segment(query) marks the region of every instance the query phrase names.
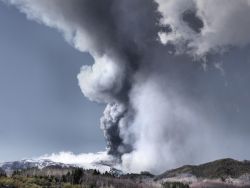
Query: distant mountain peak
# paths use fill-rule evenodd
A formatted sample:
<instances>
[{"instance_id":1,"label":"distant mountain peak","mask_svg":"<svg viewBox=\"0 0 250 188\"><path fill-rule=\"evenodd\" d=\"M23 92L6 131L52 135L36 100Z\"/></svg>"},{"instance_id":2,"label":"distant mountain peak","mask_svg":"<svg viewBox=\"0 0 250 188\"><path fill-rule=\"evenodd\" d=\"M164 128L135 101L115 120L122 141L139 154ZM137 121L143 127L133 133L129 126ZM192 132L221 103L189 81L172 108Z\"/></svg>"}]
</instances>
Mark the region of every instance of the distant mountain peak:
<instances>
[{"instance_id":1,"label":"distant mountain peak","mask_svg":"<svg viewBox=\"0 0 250 188\"><path fill-rule=\"evenodd\" d=\"M0 168L6 172L8 174L12 174L14 171L19 170L24 170L32 168L36 168L41 169L50 167L63 168L74 168L79 167L85 169L95 169L103 173L107 171L115 175L119 175L124 173L123 172L113 167L113 164L104 162L92 163L85 166L81 164L67 164L59 162L55 162L51 160L47 159L22 159L24 160L7 162L0 163Z\"/></svg>"},{"instance_id":2,"label":"distant mountain peak","mask_svg":"<svg viewBox=\"0 0 250 188\"><path fill-rule=\"evenodd\" d=\"M6 162L0 163L0 168L6 172L7 174L11 174L14 171L19 170L23 170L33 168L44 169L42 168L55 166L59 167L64 168L74 167L74 165L70 165L61 163L54 162L50 160L46 159L37 159L39 160L31 159L22 159L24 160L16 161Z\"/></svg>"}]
</instances>

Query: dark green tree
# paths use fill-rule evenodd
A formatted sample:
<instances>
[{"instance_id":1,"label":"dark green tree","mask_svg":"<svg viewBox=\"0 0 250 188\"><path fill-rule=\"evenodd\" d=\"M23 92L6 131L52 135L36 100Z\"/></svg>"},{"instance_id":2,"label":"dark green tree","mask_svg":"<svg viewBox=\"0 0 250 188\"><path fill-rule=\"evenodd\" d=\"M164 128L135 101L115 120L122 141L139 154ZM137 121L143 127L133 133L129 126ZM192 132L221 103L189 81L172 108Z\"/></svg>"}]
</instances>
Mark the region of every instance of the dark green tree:
<instances>
[{"instance_id":1,"label":"dark green tree","mask_svg":"<svg viewBox=\"0 0 250 188\"><path fill-rule=\"evenodd\" d=\"M73 180L73 184L81 184L82 178L84 174L84 172L82 168L75 168L77 169L73 170L72 174Z\"/></svg>"}]
</instances>

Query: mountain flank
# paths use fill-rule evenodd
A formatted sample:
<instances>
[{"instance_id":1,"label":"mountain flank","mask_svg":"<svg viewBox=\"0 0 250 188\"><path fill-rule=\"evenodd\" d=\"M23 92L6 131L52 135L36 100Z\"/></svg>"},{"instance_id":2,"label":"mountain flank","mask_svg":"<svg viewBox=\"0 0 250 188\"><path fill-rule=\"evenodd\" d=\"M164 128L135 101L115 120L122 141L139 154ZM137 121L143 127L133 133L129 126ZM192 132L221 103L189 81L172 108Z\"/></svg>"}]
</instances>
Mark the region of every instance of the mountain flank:
<instances>
[{"instance_id":1,"label":"mountain flank","mask_svg":"<svg viewBox=\"0 0 250 188\"><path fill-rule=\"evenodd\" d=\"M176 169L169 170L160 175L156 177L156 179L169 178L179 176L185 174L187 174L195 176L198 178L209 178L207 179L224 178L229 177L233 178L237 178L245 174L250 174L250 161L238 161L233 159L227 158L226 159L222 159L207 163L199 165L186 165Z\"/></svg>"}]
</instances>

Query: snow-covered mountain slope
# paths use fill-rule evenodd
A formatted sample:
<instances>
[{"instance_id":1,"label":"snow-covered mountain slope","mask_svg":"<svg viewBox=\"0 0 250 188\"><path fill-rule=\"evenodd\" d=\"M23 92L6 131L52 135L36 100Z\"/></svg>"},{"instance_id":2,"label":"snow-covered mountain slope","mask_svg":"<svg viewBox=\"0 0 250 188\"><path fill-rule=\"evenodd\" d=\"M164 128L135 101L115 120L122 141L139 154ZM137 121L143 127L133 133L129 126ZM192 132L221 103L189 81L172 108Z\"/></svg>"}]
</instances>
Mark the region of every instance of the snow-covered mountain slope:
<instances>
[{"instance_id":1,"label":"snow-covered mountain slope","mask_svg":"<svg viewBox=\"0 0 250 188\"><path fill-rule=\"evenodd\" d=\"M84 169L94 169L98 170L103 173L106 171L111 173L115 175L121 175L122 173L122 171L118 170L115 168L113 168L111 164L103 162L93 163L87 164L89 165L79 164L68 164L57 162L51 161L53 160L43 159L26 159L18 161L6 162L0 163L0 168L6 172L7 174L11 174L14 172L12 171L28 169L33 168L37 168L42 169L48 167L66 168L79 167L83 168Z\"/></svg>"},{"instance_id":2,"label":"snow-covered mountain slope","mask_svg":"<svg viewBox=\"0 0 250 188\"><path fill-rule=\"evenodd\" d=\"M24 160L16 161L0 163L0 168L4 170L7 174L10 173L11 173L16 170L22 170L32 168L38 168L40 169L51 166L63 168L62 167L66 168L73 167L75 166L61 163L54 162L50 160L40 160L26 159Z\"/></svg>"}]
</instances>

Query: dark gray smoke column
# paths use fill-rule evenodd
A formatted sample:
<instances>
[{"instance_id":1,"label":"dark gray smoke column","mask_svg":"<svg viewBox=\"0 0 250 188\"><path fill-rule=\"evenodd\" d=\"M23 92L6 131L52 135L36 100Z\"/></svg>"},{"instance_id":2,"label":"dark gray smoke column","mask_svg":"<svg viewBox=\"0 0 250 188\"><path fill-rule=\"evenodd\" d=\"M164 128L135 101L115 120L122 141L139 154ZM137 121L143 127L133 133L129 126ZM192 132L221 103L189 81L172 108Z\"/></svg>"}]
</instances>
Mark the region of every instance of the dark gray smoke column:
<instances>
[{"instance_id":1,"label":"dark gray smoke column","mask_svg":"<svg viewBox=\"0 0 250 188\"><path fill-rule=\"evenodd\" d=\"M192 162L198 162L219 157L234 155L227 149L223 149L225 145L235 143L232 136L230 142L225 143L223 131L225 127L223 122L224 116L224 106L214 109L212 104L223 104L218 100L221 94L225 94L224 82L215 81L216 79L221 80L221 73L225 73L222 66L223 56L219 58L216 54L229 45L242 46L248 44L250 40L249 31L250 19L243 19L243 25L238 21L245 17L249 18L249 1L245 0L238 1L226 0L216 1L178 0L42 0L3 0L15 5L31 19L57 29L62 33L67 41L80 51L87 51L93 56L95 63L91 66L83 66L78 76L79 84L84 95L93 101L108 104L100 123L107 141L107 152L119 160L123 169L130 171L150 170L154 172L158 172L177 165ZM243 27L243 32L234 28L238 27ZM236 26L232 28L231 19ZM221 2L227 3L226 8ZM214 7L219 10L214 12Z\"/></svg>"},{"instance_id":2,"label":"dark gray smoke column","mask_svg":"<svg viewBox=\"0 0 250 188\"><path fill-rule=\"evenodd\" d=\"M123 1L106 0L102 1L96 0L52 0L39 1L37 0L15 0L13 1L5 1L17 5L21 11L26 13L29 18L44 23L49 26L54 27L62 31L67 41L68 41L78 49L82 51L89 51L96 61L93 67L83 66L81 72L78 76L80 86L85 96L94 101L108 103L101 122L101 126L107 139L108 152L113 155L119 156L124 153L132 150L130 143L124 143L123 139L121 136L119 125L122 119L132 118L133 114L131 110L129 98L129 92L133 83L133 76L137 71L142 63L142 57L148 47L155 44L158 36L157 34L159 30L157 23L160 15L156 12L157 4L150 0L143 1L139 0L131 1L121 0ZM122 126L128 127L127 124Z\"/></svg>"},{"instance_id":3,"label":"dark gray smoke column","mask_svg":"<svg viewBox=\"0 0 250 188\"><path fill-rule=\"evenodd\" d=\"M145 51L150 46L156 43L158 28L155 23L157 23L159 17L156 13L156 3L147 0L143 2L137 0L135 1L112 1L102 2L106 5L101 5L98 1L91 11L91 15L83 16L83 18L93 16L97 23L90 21L93 31L88 31L97 42L96 44L102 53L100 59L97 58L96 63L92 68L88 67L83 67L82 71L78 76L83 93L91 99L95 101L108 103L101 121L101 127L104 131L107 142L108 153L118 157L133 150L133 145L129 142L124 140L121 129L126 130L129 126L128 122L133 119L134 113L130 103L129 94L134 82L133 77L140 68ZM99 75L100 68L103 73L103 75ZM92 78L96 75L101 78ZM93 73L93 77L87 75ZM102 36L99 40L95 38ZM87 82L92 82L90 86ZM95 33L96 30L101 33ZM104 47L100 48L103 43ZM95 1L90 1L94 4ZM84 3L83 7L87 6ZM132 135L128 137L134 137Z\"/></svg>"}]
</instances>

